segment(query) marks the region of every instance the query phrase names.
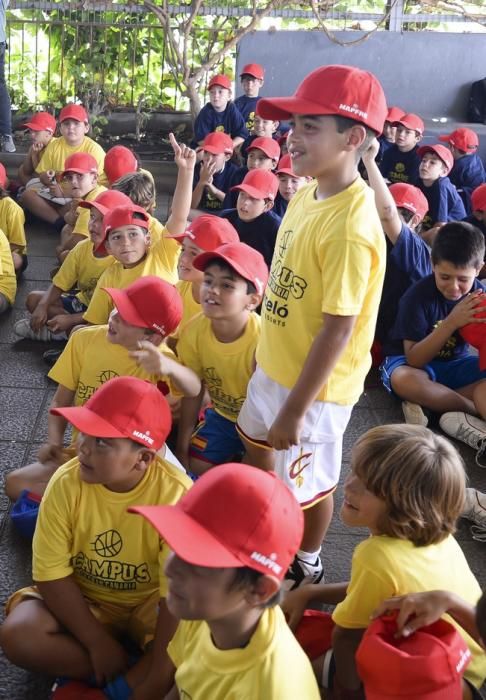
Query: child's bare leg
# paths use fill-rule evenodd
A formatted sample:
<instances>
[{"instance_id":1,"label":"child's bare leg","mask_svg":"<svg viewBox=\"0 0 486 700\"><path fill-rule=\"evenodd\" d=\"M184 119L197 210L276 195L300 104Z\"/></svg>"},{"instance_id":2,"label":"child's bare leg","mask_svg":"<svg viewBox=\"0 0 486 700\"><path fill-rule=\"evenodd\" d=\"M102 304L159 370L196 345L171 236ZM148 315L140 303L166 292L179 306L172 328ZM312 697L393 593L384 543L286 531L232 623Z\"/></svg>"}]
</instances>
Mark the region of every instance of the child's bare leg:
<instances>
[{"instance_id":1,"label":"child's bare leg","mask_svg":"<svg viewBox=\"0 0 486 700\"><path fill-rule=\"evenodd\" d=\"M473 401L460 393L430 379L427 373L423 370L407 366L400 366L393 373L391 377L391 385L395 393L402 399L416 403L435 412L440 413L459 411L476 415L476 409Z\"/></svg>"},{"instance_id":2,"label":"child's bare leg","mask_svg":"<svg viewBox=\"0 0 486 700\"><path fill-rule=\"evenodd\" d=\"M8 659L14 664L34 672L45 674L55 677L60 675L75 679L87 679L94 671L88 654L82 645L62 628L41 600L27 599L18 604L7 617L0 629L0 645Z\"/></svg>"},{"instance_id":3,"label":"child's bare leg","mask_svg":"<svg viewBox=\"0 0 486 700\"><path fill-rule=\"evenodd\" d=\"M306 552L315 552L320 549L332 519L334 502L333 495L331 494L312 506L303 510L304 520L304 530L303 537L300 549Z\"/></svg>"},{"instance_id":4,"label":"child's bare leg","mask_svg":"<svg viewBox=\"0 0 486 700\"><path fill-rule=\"evenodd\" d=\"M259 447L245 439L240 435L240 437L243 443L245 449L245 453L242 460L243 463L251 465L267 471L274 471L275 467L275 459L274 450L270 448Z\"/></svg>"},{"instance_id":5,"label":"child's bare leg","mask_svg":"<svg viewBox=\"0 0 486 700\"><path fill-rule=\"evenodd\" d=\"M54 224L60 216L59 210L44 199L33 189L28 189L23 192L20 198L21 203L23 207L31 212L39 218L49 223Z\"/></svg>"},{"instance_id":6,"label":"child's bare leg","mask_svg":"<svg viewBox=\"0 0 486 700\"><path fill-rule=\"evenodd\" d=\"M14 502L19 498L21 493L25 489L39 495L43 495L50 479L57 469L64 461L52 461L43 463L38 461L12 471L7 474L5 478L5 492L9 499Z\"/></svg>"},{"instance_id":7,"label":"child's bare leg","mask_svg":"<svg viewBox=\"0 0 486 700\"><path fill-rule=\"evenodd\" d=\"M476 408L477 413L484 420L486 420L486 380L483 380L472 385L472 399ZM466 387L460 391L462 392L468 387Z\"/></svg>"},{"instance_id":8,"label":"child's bare leg","mask_svg":"<svg viewBox=\"0 0 486 700\"><path fill-rule=\"evenodd\" d=\"M44 295L44 292L35 290L29 293L26 299L26 306L29 312L33 313L40 301Z\"/></svg>"},{"instance_id":9,"label":"child's bare leg","mask_svg":"<svg viewBox=\"0 0 486 700\"><path fill-rule=\"evenodd\" d=\"M14 269L17 271L21 269L23 264L23 256L18 253L14 251L12 253L12 257L14 264Z\"/></svg>"}]
</instances>

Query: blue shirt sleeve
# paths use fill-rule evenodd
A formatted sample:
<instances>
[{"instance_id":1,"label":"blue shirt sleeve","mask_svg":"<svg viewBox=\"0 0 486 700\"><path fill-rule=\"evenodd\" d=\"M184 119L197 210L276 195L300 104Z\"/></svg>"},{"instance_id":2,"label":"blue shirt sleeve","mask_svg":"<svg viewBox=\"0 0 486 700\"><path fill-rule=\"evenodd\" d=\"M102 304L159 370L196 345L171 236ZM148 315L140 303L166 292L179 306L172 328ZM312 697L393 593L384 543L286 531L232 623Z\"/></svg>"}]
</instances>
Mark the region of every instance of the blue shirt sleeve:
<instances>
[{"instance_id":1,"label":"blue shirt sleeve","mask_svg":"<svg viewBox=\"0 0 486 700\"><path fill-rule=\"evenodd\" d=\"M425 242L406 225L402 222L402 227L398 238L390 253L390 258L398 269L399 269L409 277L410 285L431 274L432 269L429 249Z\"/></svg>"}]
</instances>

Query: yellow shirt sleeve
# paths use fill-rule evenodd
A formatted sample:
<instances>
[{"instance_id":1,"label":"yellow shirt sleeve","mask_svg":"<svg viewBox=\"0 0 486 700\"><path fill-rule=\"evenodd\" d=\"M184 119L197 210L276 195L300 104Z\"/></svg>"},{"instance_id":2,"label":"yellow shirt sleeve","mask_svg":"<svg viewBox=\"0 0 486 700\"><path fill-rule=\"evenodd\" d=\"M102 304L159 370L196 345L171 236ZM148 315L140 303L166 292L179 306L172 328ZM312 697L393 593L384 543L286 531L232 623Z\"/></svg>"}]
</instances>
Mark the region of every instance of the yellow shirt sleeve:
<instances>
[{"instance_id":1,"label":"yellow shirt sleeve","mask_svg":"<svg viewBox=\"0 0 486 700\"><path fill-rule=\"evenodd\" d=\"M0 293L2 293L11 305L14 303L17 289L17 284L13 260L9 243L7 238L3 231L0 228Z\"/></svg>"},{"instance_id":2,"label":"yellow shirt sleeve","mask_svg":"<svg viewBox=\"0 0 486 700\"><path fill-rule=\"evenodd\" d=\"M79 378L80 378L83 359L86 349L86 341L91 337L85 333L91 329L81 329L70 335L70 336L67 344L60 356L49 372L48 374L49 378L70 390L76 392L78 388Z\"/></svg>"},{"instance_id":3,"label":"yellow shirt sleeve","mask_svg":"<svg viewBox=\"0 0 486 700\"><path fill-rule=\"evenodd\" d=\"M10 244L19 248L19 253L23 255L26 251L25 220L25 216L21 207L13 200L9 197L5 197L0 200L0 229L3 230Z\"/></svg>"}]
</instances>

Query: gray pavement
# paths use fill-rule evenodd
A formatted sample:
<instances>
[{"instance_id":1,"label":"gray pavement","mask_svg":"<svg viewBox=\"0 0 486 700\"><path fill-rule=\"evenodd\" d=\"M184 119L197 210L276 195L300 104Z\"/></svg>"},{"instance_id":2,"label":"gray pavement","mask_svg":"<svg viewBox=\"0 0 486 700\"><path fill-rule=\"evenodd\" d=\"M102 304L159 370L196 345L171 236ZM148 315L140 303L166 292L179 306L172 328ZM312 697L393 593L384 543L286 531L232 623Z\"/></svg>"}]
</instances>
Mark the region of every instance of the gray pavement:
<instances>
[{"instance_id":1,"label":"gray pavement","mask_svg":"<svg viewBox=\"0 0 486 700\"><path fill-rule=\"evenodd\" d=\"M56 237L38 224L27 226L29 249L29 265L20 284L14 308L0 319L0 353L2 370L0 376L0 470L1 474L32 461L38 447L45 438L47 411L55 386L46 376L47 368L42 359L42 352L49 346L31 341L15 342L12 326L15 321L27 315L24 304L28 292L34 289L46 289L49 283L49 272L55 264L53 253ZM386 423L403 421L399 404L383 390L375 373L371 372L365 391L354 411L344 440L343 479L349 468L350 450L358 437L369 428ZM0 491L0 570L4 573L0 578L0 601L3 605L12 591L31 582L30 548L12 528L9 519L9 502ZM340 488L336 496L336 513L322 551L327 580L331 582L347 580L353 549L361 539L366 538L366 532L347 529L339 520L338 513L342 497ZM0 652L0 700L43 700L48 697L49 679L32 675L12 666ZM486 586L486 565L483 545L473 540L467 522L461 521L457 536L482 587ZM467 465L471 485L486 492L486 471L475 466L473 451L458 443ZM159 217L164 221L167 215L168 199L166 195L159 195Z\"/></svg>"}]
</instances>

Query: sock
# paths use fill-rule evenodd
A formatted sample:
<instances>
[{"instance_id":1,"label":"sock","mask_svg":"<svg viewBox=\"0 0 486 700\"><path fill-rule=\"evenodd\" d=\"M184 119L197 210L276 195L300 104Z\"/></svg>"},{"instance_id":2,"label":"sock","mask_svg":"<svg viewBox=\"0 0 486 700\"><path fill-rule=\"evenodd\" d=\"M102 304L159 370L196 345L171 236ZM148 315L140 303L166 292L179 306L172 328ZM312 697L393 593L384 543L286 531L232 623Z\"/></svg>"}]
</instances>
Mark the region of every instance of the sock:
<instances>
[{"instance_id":1,"label":"sock","mask_svg":"<svg viewBox=\"0 0 486 700\"><path fill-rule=\"evenodd\" d=\"M297 556L301 561L310 565L315 565L318 558L319 558L320 550L313 552L307 552L300 549L297 552Z\"/></svg>"},{"instance_id":2,"label":"sock","mask_svg":"<svg viewBox=\"0 0 486 700\"><path fill-rule=\"evenodd\" d=\"M63 217L59 217L53 224L53 226L56 230L56 231L60 233L62 230L66 222L65 221Z\"/></svg>"},{"instance_id":3,"label":"sock","mask_svg":"<svg viewBox=\"0 0 486 700\"><path fill-rule=\"evenodd\" d=\"M124 676L119 675L112 681L104 686L103 693L111 700L128 700L132 695L132 690L128 684Z\"/></svg>"}]
</instances>

